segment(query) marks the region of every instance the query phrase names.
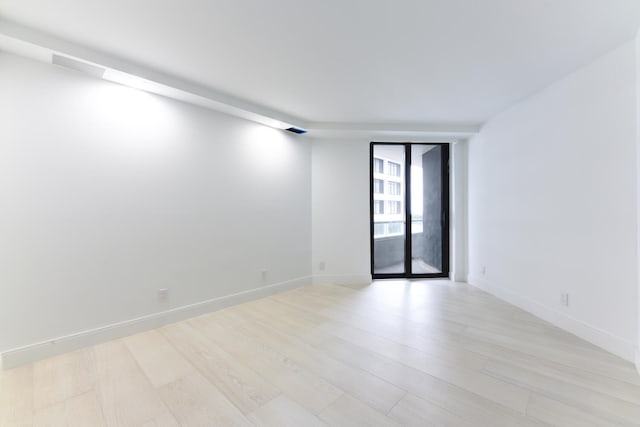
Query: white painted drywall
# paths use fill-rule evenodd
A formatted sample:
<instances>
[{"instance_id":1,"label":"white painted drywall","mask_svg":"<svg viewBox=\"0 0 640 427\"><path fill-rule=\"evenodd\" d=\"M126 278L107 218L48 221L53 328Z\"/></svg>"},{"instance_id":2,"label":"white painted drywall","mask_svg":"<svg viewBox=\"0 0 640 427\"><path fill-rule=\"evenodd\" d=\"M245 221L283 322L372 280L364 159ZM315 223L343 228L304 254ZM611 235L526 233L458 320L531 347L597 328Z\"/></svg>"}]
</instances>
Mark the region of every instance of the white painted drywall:
<instances>
[{"instance_id":1,"label":"white painted drywall","mask_svg":"<svg viewBox=\"0 0 640 427\"><path fill-rule=\"evenodd\" d=\"M315 282L365 282L370 280L369 169L369 141L365 139L314 139L312 143L312 270ZM320 267L320 263L324 263L324 271Z\"/></svg>"},{"instance_id":2,"label":"white painted drywall","mask_svg":"<svg viewBox=\"0 0 640 427\"><path fill-rule=\"evenodd\" d=\"M638 277L637 236L635 43L629 42L490 120L478 135L469 142L469 247L470 281L512 301L630 360L637 340ZM562 292L570 293L570 307L561 306Z\"/></svg>"},{"instance_id":3,"label":"white painted drywall","mask_svg":"<svg viewBox=\"0 0 640 427\"><path fill-rule=\"evenodd\" d=\"M451 249L451 279L457 282L467 282L468 266L468 232L467 228L468 222L468 147L468 141L464 140L451 145L450 171L451 177L451 208L450 212L451 232L451 240L453 243Z\"/></svg>"},{"instance_id":4,"label":"white painted drywall","mask_svg":"<svg viewBox=\"0 0 640 427\"><path fill-rule=\"evenodd\" d=\"M638 229L638 255L637 264L639 276L638 279L638 310L637 323L638 321L637 332L636 351L635 360L636 368L640 374L640 30L635 38L636 54L635 60L636 72L636 157L637 192L638 221L637 219Z\"/></svg>"},{"instance_id":5,"label":"white painted drywall","mask_svg":"<svg viewBox=\"0 0 640 427\"><path fill-rule=\"evenodd\" d=\"M305 138L52 66L0 53L0 326L0 352L210 299L310 275L311 251L311 204L310 143ZM157 301L156 290L169 287L168 302ZM263 282L262 269L269 270Z\"/></svg>"}]
</instances>

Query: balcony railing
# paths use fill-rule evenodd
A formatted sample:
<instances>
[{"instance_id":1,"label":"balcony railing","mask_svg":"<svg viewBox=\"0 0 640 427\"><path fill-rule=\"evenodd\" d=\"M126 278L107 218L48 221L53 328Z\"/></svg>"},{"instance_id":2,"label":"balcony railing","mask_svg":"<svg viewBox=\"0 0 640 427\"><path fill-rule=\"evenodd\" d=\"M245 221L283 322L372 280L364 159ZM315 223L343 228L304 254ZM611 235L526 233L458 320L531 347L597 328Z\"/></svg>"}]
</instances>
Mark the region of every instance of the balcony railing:
<instances>
[{"instance_id":1,"label":"balcony railing","mask_svg":"<svg viewBox=\"0 0 640 427\"><path fill-rule=\"evenodd\" d=\"M394 221L390 222L374 222L374 239L377 239L391 237L395 237L404 235L404 221ZM413 218L411 225L411 234L418 234L423 232L423 223L422 218Z\"/></svg>"}]
</instances>

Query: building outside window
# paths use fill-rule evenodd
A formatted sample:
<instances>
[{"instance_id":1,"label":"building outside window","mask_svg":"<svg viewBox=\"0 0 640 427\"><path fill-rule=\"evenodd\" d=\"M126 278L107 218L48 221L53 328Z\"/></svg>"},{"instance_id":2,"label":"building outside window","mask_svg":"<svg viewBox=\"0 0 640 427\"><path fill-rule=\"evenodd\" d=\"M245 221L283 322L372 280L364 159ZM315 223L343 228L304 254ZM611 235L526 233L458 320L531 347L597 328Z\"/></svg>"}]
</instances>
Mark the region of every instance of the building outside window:
<instances>
[{"instance_id":1,"label":"building outside window","mask_svg":"<svg viewBox=\"0 0 640 427\"><path fill-rule=\"evenodd\" d=\"M404 226L403 203L404 176L402 175L404 167L402 160L377 154L373 158L371 167L373 171L373 210L374 222L373 233L375 239L379 239L390 238L403 235L405 230Z\"/></svg>"},{"instance_id":2,"label":"building outside window","mask_svg":"<svg viewBox=\"0 0 640 427\"><path fill-rule=\"evenodd\" d=\"M387 194L392 195L400 195L401 193L401 184L398 182L390 181L386 184L388 189Z\"/></svg>"},{"instance_id":3,"label":"building outside window","mask_svg":"<svg viewBox=\"0 0 640 427\"><path fill-rule=\"evenodd\" d=\"M374 158L374 173L384 174L384 159Z\"/></svg>"},{"instance_id":4,"label":"building outside window","mask_svg":"<svg viewBox=\"0 0 640 427\"><path fill-rule=\"evenodd\" d=\"M384 181L379 179L374 179L374 193L377 194L384 194Z\"/></svg>"},{"instance_id":5,"label":"building outside window","mask_svg":"<svg viewBox=\"0 0 640 427\"><path fill-rule=\"evenodd\" d=\"M386 210L388 214L394 215L401 214L401 202L399 201L387 201L387 208Z\"/></svg>"},{"instance_id":6,"label":"building outside window","mask_svg":"<svg viewBox=\"0 0 640 427\"><path fill-rule=\"evenodd\" d=\"M401 176L401 165L397 163L390 161L388 163L388 171L389 169L388 175L399 177Z\"/></svg>"}]
</instances>

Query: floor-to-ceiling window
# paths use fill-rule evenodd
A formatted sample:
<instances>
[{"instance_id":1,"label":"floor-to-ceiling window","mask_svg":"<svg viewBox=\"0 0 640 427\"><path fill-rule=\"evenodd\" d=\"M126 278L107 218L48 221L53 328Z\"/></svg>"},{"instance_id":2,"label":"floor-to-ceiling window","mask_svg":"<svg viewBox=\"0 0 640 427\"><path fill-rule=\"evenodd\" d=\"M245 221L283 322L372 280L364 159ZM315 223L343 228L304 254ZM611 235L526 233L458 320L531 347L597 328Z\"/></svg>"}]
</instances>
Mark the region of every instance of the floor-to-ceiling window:
<instances>
[{"instance_id":1,"label":"floor-to-ceiling window","mask_svg":"<svg viewBox=\"0 0 640 427\"><path fill-rule=\"evenodd\" d=\"M373 278L412 277L449 277L449 175L448 171L449 145L441 143L389 143L371 142L371 188L370 192L371 208L371 264Z\"/></svg>"}]
</instances>

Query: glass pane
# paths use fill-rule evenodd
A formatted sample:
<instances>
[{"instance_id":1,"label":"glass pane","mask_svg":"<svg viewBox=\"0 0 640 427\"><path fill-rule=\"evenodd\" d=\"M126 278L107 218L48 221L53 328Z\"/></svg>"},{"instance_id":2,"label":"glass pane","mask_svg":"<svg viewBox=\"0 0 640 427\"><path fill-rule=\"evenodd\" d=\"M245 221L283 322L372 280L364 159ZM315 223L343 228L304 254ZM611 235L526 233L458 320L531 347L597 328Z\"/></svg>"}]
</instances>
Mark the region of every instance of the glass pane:
<instances>
[{"instance_id":1,"label":"glass pane","mask_svg":"<svg viewBox=\"0 0 640 427\"><path fill-rule=\"evenodd\" d=\"M416 145L411 146L411 199L410 214L411 218L412 274L438 273L442 272L442 162L442 147L435 145Z\"/></svg>"},{"instance_id":2,"label":"glass pane","mask_svg":"<svg viewBox=\"0 0 640 427\"><path fill-rule=\"evenodd\" d=\"M374 246L373 253L375 274L405 274L405 199L404 195L405 184L404 180L405 158L403 145L374 145L374 192L373 196L374 202Z\"/></svg>"}]
</instances>

